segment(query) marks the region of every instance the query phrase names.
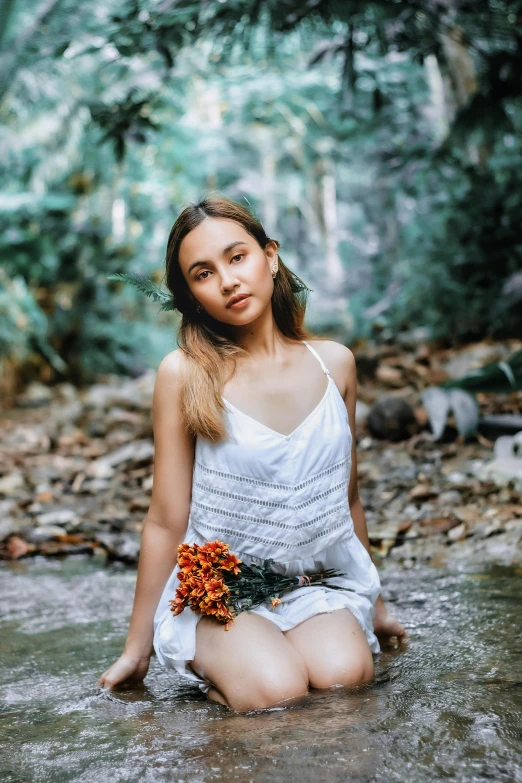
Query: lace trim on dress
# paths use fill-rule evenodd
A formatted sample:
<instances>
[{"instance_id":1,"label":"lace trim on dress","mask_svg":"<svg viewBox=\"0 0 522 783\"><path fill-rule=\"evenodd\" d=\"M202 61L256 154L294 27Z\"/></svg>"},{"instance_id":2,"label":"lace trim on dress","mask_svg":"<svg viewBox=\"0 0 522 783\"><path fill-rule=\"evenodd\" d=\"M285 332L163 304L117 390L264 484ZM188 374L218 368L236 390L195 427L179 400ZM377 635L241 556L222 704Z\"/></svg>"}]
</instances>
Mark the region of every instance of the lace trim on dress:
<instances>
[{"instance_id":1,"label":"lace trim on dress","mask_svg":"<svg viewBox=\"0 0 522 783\"><path fill-rule=\"evenodd\" d=\"M213 534L221 535L224 534L250 542L261 543L278 548L283 548L291 550L297 550L312 543L317 540L326 536L346 526L347 520L344 518L336 524L328 528L321 531L307 540L300 542L294 542L276 541L244 532L240 530L226 528L202 521L198 521L197 526L213 531ZM352 525L351 534L353 534L354 530Z\"/></svg>"},{"instance_id":2,"label":"lace trim on dress","mask_svg":"<svg viewBox=\"0 0 522 783\"><path fill-rule=\"evenodd\" d=\"M231 520L244 521L254 524L259 524L293 531L306 528L336 513L346 507L343 501L326 511L309 520L295 524L289 524L267 518L259 518L252 515L238 513L215 507L204 504L197 501L193 501L192 505L202 511L209 512L217 516L225 517ZM193 522L196 527L202 524L199 519Z\"/></svg>"},{"instance_id":3,"label":"lace trim on dress","mask_svg":"<svg viewBox=\"0 0 522 783\"><path fill-rule=\"evenodd\" d=\"M288 504L260 499L250 496L245 496L218 489L212 486L204 484L198 481L194 480L193 485L197 488L209 494L217 495L224 498L228 498L239 501L271 508L276 508L290 511L299 510L314 504L317 500L322 500L345 486L346 482L344 480L321 493L314 495L314 497L304 502L296 504Z\"/></svg>"},{"instance_id":4,"label":"lace trim on dress","mask_svg":"<svg viewBox=\"0 0 522 783\"><path fill-rule=\"evenodd\" d=\"M262 486L268 488L296 492L321 478L339 470L347 464L351 462L351 455L347 455L345 458L326 469L295 485L273 483L237 474L228 473L211 468L196 460L196 467L209 475L214 475L218 477L235 481L241 483L249 484L253 486Z\"/></svg>"}]
</instances>

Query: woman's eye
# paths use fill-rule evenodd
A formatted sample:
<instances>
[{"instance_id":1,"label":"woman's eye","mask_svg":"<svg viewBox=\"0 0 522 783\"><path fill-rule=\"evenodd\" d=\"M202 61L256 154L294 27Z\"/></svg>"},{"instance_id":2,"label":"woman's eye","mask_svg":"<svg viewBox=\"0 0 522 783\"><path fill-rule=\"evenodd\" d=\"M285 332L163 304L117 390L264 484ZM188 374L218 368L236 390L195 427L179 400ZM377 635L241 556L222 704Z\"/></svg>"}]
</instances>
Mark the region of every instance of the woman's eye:
<instances>
[{"instance_id":1,"label":"woman's eye","mask_svg":"<svg viewBox=\"0 0 522 783\"><path fill-rule=\"evenodd\" d=\"M233 260L237 258L241 258L245 255L243 254L239 254L235 255L232 259Z\"/></svg>"},{"instance_id":2,"label":"woman's eye","mask_svg":"<svg viewBox=\"0 0 522 783\"><path fill-rule=\"evenodd\" d=\"M203 279L207 279L202 276L205 275L209 274L209 270L207 270L202 272L197 276L197 277L198 280Z\"/></svg>"}]
</instances>

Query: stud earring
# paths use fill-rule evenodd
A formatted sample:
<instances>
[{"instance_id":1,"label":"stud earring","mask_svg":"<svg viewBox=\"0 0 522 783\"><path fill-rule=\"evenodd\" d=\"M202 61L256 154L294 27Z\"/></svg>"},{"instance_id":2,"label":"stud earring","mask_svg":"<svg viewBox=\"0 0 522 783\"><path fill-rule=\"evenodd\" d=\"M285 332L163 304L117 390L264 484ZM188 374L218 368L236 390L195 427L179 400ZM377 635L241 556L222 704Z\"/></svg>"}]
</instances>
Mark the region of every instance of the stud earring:
<instances>
[{"instance_id":1,"label":"stud earring","mask_svg":"<svg viewBox=\"0 0 522 783\"><path fill-rule=\"evenodd\" d=\"M272 270L272 277L275 278L278 270L278 256L276 256L275 264Z\"/></svg>"}]
</instances>

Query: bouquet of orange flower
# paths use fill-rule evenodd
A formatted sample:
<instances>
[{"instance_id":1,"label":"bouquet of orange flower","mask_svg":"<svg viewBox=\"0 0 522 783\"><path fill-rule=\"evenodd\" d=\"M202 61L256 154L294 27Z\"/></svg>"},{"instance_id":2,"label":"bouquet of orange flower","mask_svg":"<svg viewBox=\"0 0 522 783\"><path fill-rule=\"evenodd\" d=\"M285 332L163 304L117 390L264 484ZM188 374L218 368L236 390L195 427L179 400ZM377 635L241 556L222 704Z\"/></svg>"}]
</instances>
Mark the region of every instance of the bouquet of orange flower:
<instances>
[{"instance_id":1,"label":"bouquet of orange flower","mask_svg":"<svg viewBox=\"0 0 522 783\"><path fill-rule=\"evenodd\" d=\"M177 560L179 568L177 575L180 584L176 591L175 598L169 602L174 615L179 615L188 605L196 613L209 615L226 624L227 631L236 615L270 599L272 608L281 602L281 593L300 586L323 584L325 579L345 575L333 569L302 576L285 576L272 572L269 567L276 561L269 559L264 560L263 566L245 564L235 555L230 553L228 544L217 540L203 545L182 543L179 547ZM327 586L332 589L348 589L332 585Z\"/></svg>"}]
</instances>

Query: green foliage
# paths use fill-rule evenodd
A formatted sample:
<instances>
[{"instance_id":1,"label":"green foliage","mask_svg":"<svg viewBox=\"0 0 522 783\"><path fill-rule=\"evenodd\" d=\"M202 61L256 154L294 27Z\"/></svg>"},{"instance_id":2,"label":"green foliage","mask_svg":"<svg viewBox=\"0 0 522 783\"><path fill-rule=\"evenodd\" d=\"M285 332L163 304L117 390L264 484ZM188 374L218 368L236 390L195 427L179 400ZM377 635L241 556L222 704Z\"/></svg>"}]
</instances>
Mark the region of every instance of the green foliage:
<instances>
[{"instance_id":1,"label":"green foliage","mask_svg":"<svg viewBox=\"0 0 522 783\"><path fill-rule=\"evenodd\" d=\"M166 291L159 288L152 280L144 278L137 274L116 273L106 277L110 280L117 280L129 283L135 287L139 291L144 294L155 302L161 304L160 311L167 311L175 309L171 295Z\"/></svg>"},{"instance_id":2,"label":"green foliage","mask_svg":"<svg viewBox=\"0 0 522 783\"><path fill-rule=\"evenodd\" d=\"M277 0L213 3L184 0L168 4L147 0L111 0L79 6L70 0L9 0L0 11L0 113L3 168L0 172L0 260L6 273L0 283L3 320L0 344L2 354L40 352L58 376L86 379L100 367L132 372L143 340L131 331L169 308L165 293L155 285L170 225L181 207L211 190L221 190L250 203L280 242L283 259L318 292L327 289L329 227L325 202L332 180L337 214L337 250L349 282L339 293L349 307L341 324L353 324L352 333L369 333L374 325L388 335L422 325L434 336L452 339L519 333L522 323L521 293L513 283L522 266L519 227L522 223L522 85L522 0L429 4L414 0L355 2ZM334 328L338 316L329 312L320 319ZM123 291L117 280L135 282Z\"/></svg>"},{"instance_id":3,"label":"green foliage","mask_svg":"<svg viewBox=\"0 0 522 783\"><path fill-rule=\"evenodd\" d=\"M447 388L453 387L478 392L496 393L503 394L522 389L522 350L518 350L508 360L498 362L494 361L468 373L464 377L457 379L449 379L442 385Z\"/></svg>"}]
</instances>

